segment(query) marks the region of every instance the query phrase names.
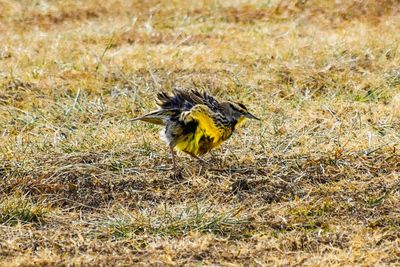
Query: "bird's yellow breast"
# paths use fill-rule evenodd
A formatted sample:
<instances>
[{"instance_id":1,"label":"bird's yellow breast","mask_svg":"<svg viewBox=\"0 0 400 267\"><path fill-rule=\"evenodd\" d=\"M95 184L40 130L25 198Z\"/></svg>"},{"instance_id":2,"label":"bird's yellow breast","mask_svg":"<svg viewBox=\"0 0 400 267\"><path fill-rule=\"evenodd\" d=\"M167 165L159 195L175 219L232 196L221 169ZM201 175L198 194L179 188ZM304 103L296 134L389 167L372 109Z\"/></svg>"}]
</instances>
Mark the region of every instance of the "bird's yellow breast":
<instances>
[{"instance_id":1,"label":"bird's yellow breast","mask_svg":"<svg viewBox=\"0 0 400 267\"><path fill-rule=\"evenodd\" d=\"M206 114L200 112L191 114L192 118L198 122L198 125L194 133L190 133L183 138L177 142L176 147L181 151L194 155L198 156L204 154L208 152L212 149L217 147L224 141L229 138L232 133L232 129L228 127L225 127L217 125L212 118L211 118Z\"/></svg>"},{"instance_id":2,"label":"bird's yellow breast","mask_svg":"<svg viewBox=\"0 0 400 267\"><path fill-rule=\"evenodd\" d=\"M199 113L194 115L194 118L197 119L198 123L198 127L197 127L196 131L199 134L203 133L209 137L213 138L217 141L223 137L225 128L221 127L222 126L217 126L213 119L210 118L207 114Z\"/></svg>"}]
</instances>

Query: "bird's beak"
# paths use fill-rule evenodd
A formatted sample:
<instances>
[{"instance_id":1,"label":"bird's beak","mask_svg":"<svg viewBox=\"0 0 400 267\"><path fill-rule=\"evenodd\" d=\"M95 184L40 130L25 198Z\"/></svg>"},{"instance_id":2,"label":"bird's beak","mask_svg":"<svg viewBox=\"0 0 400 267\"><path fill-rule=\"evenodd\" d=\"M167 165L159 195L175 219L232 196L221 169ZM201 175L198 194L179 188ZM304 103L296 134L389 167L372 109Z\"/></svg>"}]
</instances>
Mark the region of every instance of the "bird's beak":
<instances>
[{"instance_id":1,"label":"bird's beak","mask_svg":"<svg viewBox=\"0 0 400 267\"><path fill-rule=\"evenodd\" d=\"M260 119L253 115L254 114L248 113L244 116L247 118L251 119L260 120Z\"/></svg>"}]
</instances>

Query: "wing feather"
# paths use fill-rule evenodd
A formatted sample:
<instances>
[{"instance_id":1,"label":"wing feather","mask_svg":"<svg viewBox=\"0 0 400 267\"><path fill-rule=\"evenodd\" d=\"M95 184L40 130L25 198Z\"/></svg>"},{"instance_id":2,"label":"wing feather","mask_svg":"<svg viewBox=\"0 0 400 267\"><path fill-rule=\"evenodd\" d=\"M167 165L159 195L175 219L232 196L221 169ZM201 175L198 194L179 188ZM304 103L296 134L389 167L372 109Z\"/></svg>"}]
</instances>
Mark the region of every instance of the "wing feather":
<instances>
[{"instance_id":1,"label":"wing feather","mask_svg":"<svg viewBox=\"0 0 400 267\"><path fill-rule=\"evenodd\" d=\"M209 131L210 135L214 135L218 132L211 116L216 113L220 113L220 103L213 97L205 92L202 92L195 89L187 90L174 89L172 96L165 92L158 93L157 98L158 99L157 103L160 107L160 109L133 119L133 121L140 120L159 125L166 125L168 120L181 120L182 114L189 119L199 121L205 131Z\"/></svg>"},{"instance_id":2,"label":"wing feather","mask_svg":"<svg viewBox=\"0 0 400 267\"><path fill-rule=\"evenodd\" d=\"M170 112L172 111L165 110L159 109L161 110L156 110L147 114L132 119L132 121L136 121L139 120L155 124L162 125L166 125L167 122L169 118L174 114Z\"/></svg>"},{"instance_id":3,"label":"wing feather","mask_svg":"<svg viewBox=\"0 0 400 267\"><path fill-rule=\"evenodd\" d=\"M158 104L162 109L176 110L181 112L188 111L194 107L195 105L200 104L205 105L215 112L219 109L220 105L218 101L213 97L205 92L201 92L195 89L185 91L178 89L173 90L173 95L169 95L164 92L158 94Z\"/></svg>"}]
</instances>

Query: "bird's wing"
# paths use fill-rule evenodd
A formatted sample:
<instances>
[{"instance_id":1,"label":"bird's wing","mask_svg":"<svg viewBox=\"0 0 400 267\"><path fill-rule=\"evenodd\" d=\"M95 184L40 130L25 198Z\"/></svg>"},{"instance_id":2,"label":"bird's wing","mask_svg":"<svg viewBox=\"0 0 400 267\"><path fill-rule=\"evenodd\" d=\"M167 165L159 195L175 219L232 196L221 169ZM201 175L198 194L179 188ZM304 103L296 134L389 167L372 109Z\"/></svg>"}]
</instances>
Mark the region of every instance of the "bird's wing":
<instances>
[{"instance_id":1,"label":"bird's wing","mask_svg":"<svg viewBox=\"0 0 400 267\"><path fill-rule=\"evenodd\" d=\"M173 95L170 95L164 92L159 93L157 96L160 109L133 119L133 121L140 120L155 124L165 125L168 120L172 118L176 118L179 119L179 116L184 113L193 113L194 119L203 121L204 126L211 125L211 118L204 118L198 111L203 108L202 112L210 115L213 113L218 113L220 107L218 101L210 95L204 92L200 92L194 89L186 91L177 89L175 89Z\"/></svg>"},{"instance_id":2,"label":"bird's wing","mask_svg":"<svg viewBox=\"0 0 400 267\"><path fill-rule=\"evenodd\" d=\"M201 92L194 89L193 89L189 91L190 96L194 99L197 104L201 104L205 105L210 108L213 112L218 112L220 108L220 103L212 96L205 92Z\"/></svg>"},{"instance_id":3,"label":"bird's wing","mask_svg":"<svg viewBox=\"0 0 400 267\"><path fill-rule=\"evenodd\" d=\"M194 89L185 91L183 90L175 89L173 95L171 96L164 92L158 94L158 103L161 108L169 110L176 110L182 112L191 110L194 106L200 104L205 105L215 112L219 110L219 102L213 97L205 92L201 92Z\"/></svg>"}]
</instances>

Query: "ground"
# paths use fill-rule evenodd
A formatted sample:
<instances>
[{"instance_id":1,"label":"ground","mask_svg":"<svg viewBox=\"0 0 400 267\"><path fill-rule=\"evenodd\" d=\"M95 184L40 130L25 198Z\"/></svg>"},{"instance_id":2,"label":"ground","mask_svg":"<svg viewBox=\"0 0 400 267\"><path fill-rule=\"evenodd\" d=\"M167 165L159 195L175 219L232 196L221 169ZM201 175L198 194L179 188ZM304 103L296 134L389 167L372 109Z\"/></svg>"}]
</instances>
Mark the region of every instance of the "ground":
<instances>
[{"instance_id":1,"label":"ground","mask_svg":"<svg viewBox=\"0 0 400 267\"><path fill-rule=\"evenodd\" d=\"M114 0L108 1L0 0L0 266L78 266L186 265L259 266L269 265L298 266L372 266L400 264L400 52L400 1L275 0L271 1L134 1ZM206 90L218 98L243 102L261 121L249 121L213 154L204 157L208 164L202 165L184 155L179 156L181 176L168 169L172 164L168 148L159 138L160 127L130 120L155 108L155 95L161 90L170 91L175 87Z\"/></svg>"}]
</instances>

